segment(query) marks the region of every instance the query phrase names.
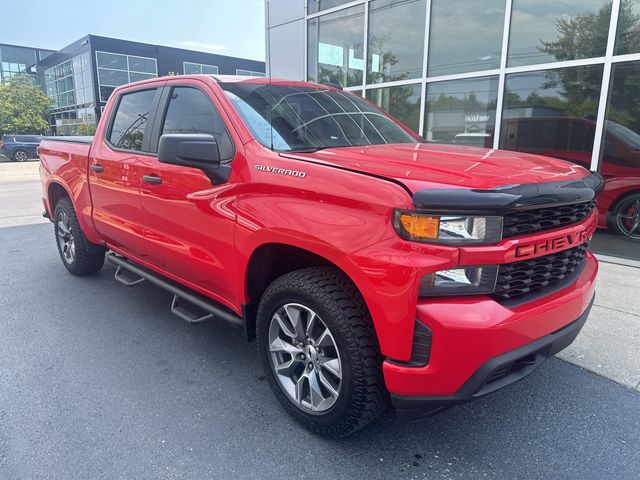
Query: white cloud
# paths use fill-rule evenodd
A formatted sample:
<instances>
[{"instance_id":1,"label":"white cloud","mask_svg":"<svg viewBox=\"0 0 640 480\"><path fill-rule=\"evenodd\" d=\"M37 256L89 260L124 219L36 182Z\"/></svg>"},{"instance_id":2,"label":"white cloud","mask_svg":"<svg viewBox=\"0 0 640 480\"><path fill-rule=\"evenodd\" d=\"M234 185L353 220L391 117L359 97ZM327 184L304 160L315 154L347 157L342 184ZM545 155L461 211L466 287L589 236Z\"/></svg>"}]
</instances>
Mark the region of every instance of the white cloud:
<instances>
[{"instance_id":1,"label":"white cloud","mask_svg":"<svg viewBox=\"0 0 640 480\"><path fill-rule=\"evenodd\" d=\"M200 50L207 51L211 51L215 52L216 51L227 50L228 46L220 44L207 43L203 42L193 41L183 41L179 42L179 46L190 49Z\"/></svg>"}]
</instances>

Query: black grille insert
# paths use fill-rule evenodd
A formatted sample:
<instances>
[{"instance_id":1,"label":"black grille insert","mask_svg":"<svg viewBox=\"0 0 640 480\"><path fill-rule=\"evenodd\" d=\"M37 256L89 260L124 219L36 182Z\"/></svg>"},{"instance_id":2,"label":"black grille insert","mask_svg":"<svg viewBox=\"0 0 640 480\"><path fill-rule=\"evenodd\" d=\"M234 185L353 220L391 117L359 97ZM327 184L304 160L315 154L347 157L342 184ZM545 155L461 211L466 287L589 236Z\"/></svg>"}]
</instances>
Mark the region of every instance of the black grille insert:
<instances>
[{"instance_id":1,"label":"black grille insert","mask_svg":"<svg viewBox=\"0 0 640 480\"><path fill-rule=\"evenodd\" d=\"M569 225L576 223L584 219L592 212L595 207L595 201L586 202L568 205L523 211L516 213L512 213L504 215L503 228L503 238L525 235Z\"/></svg>"},{"instance_id":2,"label":"black grille insert","mask_svg":"<svg viewBox=\"0 0 640 480\"><path fill-rule=\"evenodd\" d=\"M500 265L498 271L498 275L494 298L504 301L536 291L562 281L572 274L581 264L589 245L585 244L562 251L536 258Z\"/></svg>"}]
</instances>

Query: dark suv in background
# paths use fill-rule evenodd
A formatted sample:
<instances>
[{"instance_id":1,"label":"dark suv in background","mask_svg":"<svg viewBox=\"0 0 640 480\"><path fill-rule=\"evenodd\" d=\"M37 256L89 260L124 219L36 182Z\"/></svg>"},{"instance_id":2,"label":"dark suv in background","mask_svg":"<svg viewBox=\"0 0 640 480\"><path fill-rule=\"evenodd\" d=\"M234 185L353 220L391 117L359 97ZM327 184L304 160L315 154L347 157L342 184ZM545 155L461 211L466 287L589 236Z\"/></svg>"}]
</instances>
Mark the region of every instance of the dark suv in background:
<instances>
[{"instance_id":1,"label":"dark suv in background","mask_svg":"<svg viewBox=\"0 0 640 480\"><path fill-rule=\"evenodd\" d=\"M31 158L37 158L37 148L42 138L41 136L31 135L4 135L0 141L0 154L1 154L15 161L21 162L26 161Z\"/></svg>"}]
</instances>

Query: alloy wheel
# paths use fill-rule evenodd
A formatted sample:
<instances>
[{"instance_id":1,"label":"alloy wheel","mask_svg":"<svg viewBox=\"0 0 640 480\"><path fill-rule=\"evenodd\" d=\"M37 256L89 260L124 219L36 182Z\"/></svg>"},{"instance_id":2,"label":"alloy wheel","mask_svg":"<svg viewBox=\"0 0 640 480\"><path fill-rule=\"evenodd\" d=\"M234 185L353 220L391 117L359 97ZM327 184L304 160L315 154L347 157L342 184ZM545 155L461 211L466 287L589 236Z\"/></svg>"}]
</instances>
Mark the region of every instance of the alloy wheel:
<instances>
[{"instance_id":1,"label":"alloy wheel","mask_svg":"<svg viewBox=\"0 0 640 480\"><path fill-rule=\"evenodd\" d=\"M274 314L270 322L268 335L271 366L282 389L293 403L303 411L314 413L326 412L335 404L339 397L342 383L342 363L337 345L330 331L322 319L311 309L301 304L289 303L280 307Z\"/></svg>"},{"instance_id":2,"label":"alloy wheel","mask_svg":"<svg viewBox=\"0 0 640 480\"><path fill-rule=\"evenodd\" d=\"M619 208L615 219L618 229L626 236L635 239L640 239L640 197L634 197L625 201Z\"/></svg>"},{"instance_id":3,"label":"alloy wheel","mask_svg":"<svg viewBox=\"0 0 640 480\"><path fill-rule=\"evenodd\" d=\"M28 156L26 152L20 150L15 153L15 160L19 162L24 162L28 160Z\"/></svg>"},{"instance_id":4,"label":"alloy wheel","mask_svg":"<svg viewBox=\"0 0 640 480\"><path fill-rule=\"evenodd\" d=\"M71 223L68 215L64 212L60 212L56 220L56 231L58 244L64 260L66 263L71 264L75 259L75 243Z\"/></svg>"}]
</instances>

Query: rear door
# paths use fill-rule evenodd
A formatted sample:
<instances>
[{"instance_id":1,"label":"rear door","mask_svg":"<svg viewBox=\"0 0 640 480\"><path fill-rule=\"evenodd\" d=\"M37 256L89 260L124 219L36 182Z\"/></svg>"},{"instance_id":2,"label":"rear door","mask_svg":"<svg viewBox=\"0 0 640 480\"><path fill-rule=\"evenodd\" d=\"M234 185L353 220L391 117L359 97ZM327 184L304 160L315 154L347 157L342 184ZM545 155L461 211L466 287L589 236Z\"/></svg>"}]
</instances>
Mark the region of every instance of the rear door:
<instances>
[{"instance_id":1,"label":"rear door","mask_svg":"<svg viewBox=\"0 0 640 480\"><path fill-rule=\"evenodd\" d=\"M235 262L234 243L235 216L232 209L236 193L233 173L228 183L213 186L210 179L200 169L160 163L155 155L142 158L144 179L141 185L143 207L147 232L147 248L150 261L169 273L173 274L208 293L227 305L233 305L232 271ZM153 148L157 151L157 141L161 134L198 133L211 134L217 139L222 160L231 162L235 154L234 143L222 117L214 94L206 83L191 79L168 81L156 120L156 131Z\"/></svg>"},{"instance_id":2,"label":"rear door","mask_svg":"<svg viewBox=\"0 0 640 480\"><path fill-rule=\"evenodd\" d=\"M95 227L111 246L128 256L144 259L146 255L140 187L144 159L153 158L149 150L149 140L153 116L161 93L161 84L153 84L142 89L125 90L116 97L107 125L97 133L89 160L89 181L93 206L93 218Z\"/></svg>"}]
</instances>

